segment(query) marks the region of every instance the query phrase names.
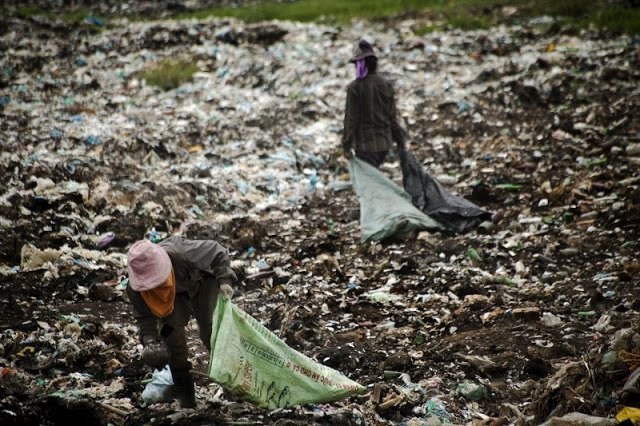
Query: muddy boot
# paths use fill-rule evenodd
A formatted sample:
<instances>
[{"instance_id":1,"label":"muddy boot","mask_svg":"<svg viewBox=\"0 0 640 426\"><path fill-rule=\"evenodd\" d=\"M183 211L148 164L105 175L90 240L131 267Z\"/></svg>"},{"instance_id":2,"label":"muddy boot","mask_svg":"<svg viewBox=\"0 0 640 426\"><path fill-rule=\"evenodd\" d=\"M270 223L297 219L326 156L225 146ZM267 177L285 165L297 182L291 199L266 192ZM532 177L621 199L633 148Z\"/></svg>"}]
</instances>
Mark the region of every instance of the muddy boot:
<instances>
[{"instance_id":1,"label":"muddy boot","mask_svg":"<svg viewBox=\"0 0 640 426\"><path fill-rule=\"evenodd\" d=\"M174 383L172 391L173 395L179 402L181 408L196 408L195 389L194 381L189 371L177 371L173 373L173 379Z\"/></svg>"}]
</instances>

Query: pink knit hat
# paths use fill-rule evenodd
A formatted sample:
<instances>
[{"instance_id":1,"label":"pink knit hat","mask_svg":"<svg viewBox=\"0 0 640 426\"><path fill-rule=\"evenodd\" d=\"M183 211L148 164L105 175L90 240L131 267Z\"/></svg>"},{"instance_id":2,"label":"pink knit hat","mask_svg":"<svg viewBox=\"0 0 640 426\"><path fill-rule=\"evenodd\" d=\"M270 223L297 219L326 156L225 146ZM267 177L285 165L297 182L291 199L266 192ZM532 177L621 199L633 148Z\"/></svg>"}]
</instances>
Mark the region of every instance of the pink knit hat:
<instances>
[{"instance_id":1,"label":"pink knit hat","mask_svg":"<svg viewBox=\"0 0 640 426\"><path fill-rule=\"evenodd\" d=\"M139 292L150 290L159 286L169 277L172 269L172 263L166 251L160 246L148 240L140 240L133 244L128 251L128 272L130 284L132 289Z\"/></svg>"}]
</instances>

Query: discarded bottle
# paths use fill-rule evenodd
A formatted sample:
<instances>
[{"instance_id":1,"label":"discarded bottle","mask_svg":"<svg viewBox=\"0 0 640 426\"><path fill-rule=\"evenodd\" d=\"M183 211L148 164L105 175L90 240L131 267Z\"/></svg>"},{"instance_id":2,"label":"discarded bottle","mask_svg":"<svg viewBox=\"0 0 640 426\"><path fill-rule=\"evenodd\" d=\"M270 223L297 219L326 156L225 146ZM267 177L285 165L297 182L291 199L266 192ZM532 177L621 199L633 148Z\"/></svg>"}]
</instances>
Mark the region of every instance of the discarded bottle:
<instances>
[{"instance_id":1,"label":"discarded bottle","mask_svg":"<svg viewBox=\"0 0 640 426\"><path fill-rule=\"evenodd\" d=\"M588 319L593 317L597 314L596 313L595 311L581 311L579 312L578 313L578 317L582 319Z\"/></svg>"},{"instance_id":2,"label":"discarded bottle","mask_svg":"<svg viewBox=\"0 0 640 426\"><path fill-rule=\"evenodd\" d=\"M482 262L483 260L479 253L473 248L469 248L466 253L466 256L472 260L476 262Z\"/></svg>"},{"instance_id":3,"label":"discarded bottle","mask_svg":"<svg viewBox=\"0 0 640 426\"><path fill-rule=\"evenodd\" d=\"M394 379L400 377L402 374L402 372L390 370L385 370L383 373L383 378L386 380Z\"/></svg>"},{"instance_id":4,"label":"discarded bottle","mask_svg":"<svg viewBox=\"0 0 640 426\"><path fill-rule=\"evenodd\" d=\"M518 184L504 183L506 184L499 184L495 186L496 188L501 189L512 191L517 191L521 189L522 185Z\"/></svg>"}]
</instances>

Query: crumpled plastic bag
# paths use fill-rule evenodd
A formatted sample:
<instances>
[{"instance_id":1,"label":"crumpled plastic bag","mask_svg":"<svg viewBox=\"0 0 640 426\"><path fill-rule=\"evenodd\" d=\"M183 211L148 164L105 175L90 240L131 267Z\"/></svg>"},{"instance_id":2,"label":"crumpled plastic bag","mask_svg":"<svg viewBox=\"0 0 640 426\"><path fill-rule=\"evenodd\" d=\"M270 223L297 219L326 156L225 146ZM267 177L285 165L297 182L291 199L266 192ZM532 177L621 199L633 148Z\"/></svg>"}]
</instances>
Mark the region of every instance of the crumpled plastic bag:
<instances>
[{"instance_id":1,"label":"crumpled plastic bag","mask_svg":"<svg viewBox=\"0 0 640 426\"><path fill-rule=\"evenodd\" d=\"M141 395L143 400L147 404L151 404L165 402L170 399L171 386L174 384L172 378L172 376L169 365L165 365L162 370L155 369L152 375L152 380L145 387Z\"/></svg>"},{"instance_id":2,"label":"crumpled plastic bag","mask_svg":"<svg viewBox=\"0 0 640 426\"><path fill-rule=\"evenodd\" d=\"M365 392L366 388L333 369L319 363L289 347L277 336L231 302L219 295L216 309L213 316L211 343L211 356L208 374L210 378L234 395L263 408L271 409L289 407L310 403L322 403L329 402Z\"/></svg>"},{"instance_id":3,"label":"crumpled plastic bag","mask_svg":"<svg viewBox=\"0 0 640 426\"><path fill-rule=\"evenodd\" d=\"M361 242L380 240L393 236L403 236L414 230L445 230L444 226L421 211L412 204L411 197L405 191L386 176L379 170L354 156L349 160L349 170L352 183L360 204Z\"/></svg>"},{"instance_id":4,"label":"crumpled plastic bag","mask_svg":"<svg viewBox=\"0 0 640 426\"><path fill-rule=\"evenodd\" d=\"M446 226L449 230L461 233L469 231L485 221L491 220L492 214L482 209L473 203L449 191L426 171L411 152L402 147L398 149L403 175L403 185L406 192L410 195L413 205L433 219Z\"/></svg>"}]
</instances>

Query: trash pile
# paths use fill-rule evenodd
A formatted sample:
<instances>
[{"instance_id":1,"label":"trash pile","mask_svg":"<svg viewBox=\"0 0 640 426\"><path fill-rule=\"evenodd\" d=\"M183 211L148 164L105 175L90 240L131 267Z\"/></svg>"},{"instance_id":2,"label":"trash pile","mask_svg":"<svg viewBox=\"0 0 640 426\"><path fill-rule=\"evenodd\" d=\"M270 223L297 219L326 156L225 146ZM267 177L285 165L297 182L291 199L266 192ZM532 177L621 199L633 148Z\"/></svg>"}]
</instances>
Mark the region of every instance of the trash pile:
<instances>
[{"instance_id":1,"label":"trash pile","mask_svg":"<svg viewBox=\"0 0 640 426\"><path fill-rule=\"evenodd\" d=\"M606 424L638 417L637 369L640 365L639 297L640 135L640 42L635 38L586 31L580 34L557 31L548 18L488 31L446 31L417 36L420 18L335 26L281 22L246 24L231 19L131 22L124 19L88 20L76 26L45 17L1 18L0 35L0 424L61 423L82 415L88 424L193 424L225 422L307 424L565 424L579 421ZM368 392L336 402L267 411L233 397L207 378L208 353L198 340L195 325L189 329L199 406L194 410L178 410L174 403L145 404L142 394L153 373L138 360L140 349L126 297L126 248L142 236L157 241L177 233L193 238L214 238L228 247L239 279L234 303L296 350L365 386ZM345 90L354 73L347 61L354 42L362 36L371 41L379 52L381 72L395 83L399 111L408 131L408 146L425 169L449 190L500 216L498 222L461 235L432 230L381 241L361 242L358 203L340 147ZM185 58L199 67L191 81L167 92L146 83L143 72L164 58ZM402 171L397 153L380 169L402 187Z\"/></svg>"}]
</instances>

